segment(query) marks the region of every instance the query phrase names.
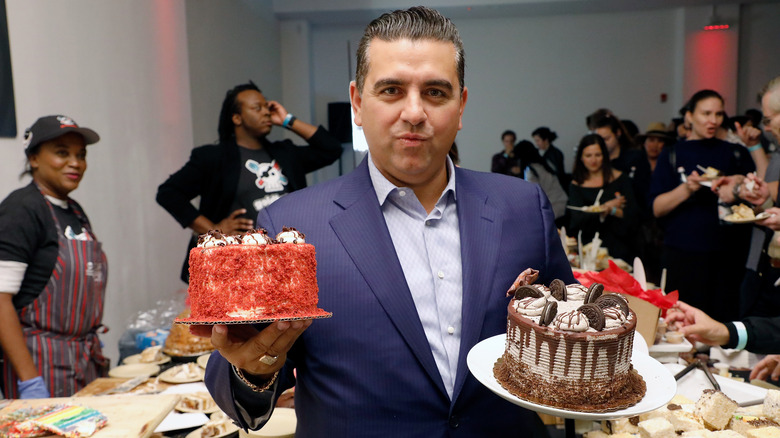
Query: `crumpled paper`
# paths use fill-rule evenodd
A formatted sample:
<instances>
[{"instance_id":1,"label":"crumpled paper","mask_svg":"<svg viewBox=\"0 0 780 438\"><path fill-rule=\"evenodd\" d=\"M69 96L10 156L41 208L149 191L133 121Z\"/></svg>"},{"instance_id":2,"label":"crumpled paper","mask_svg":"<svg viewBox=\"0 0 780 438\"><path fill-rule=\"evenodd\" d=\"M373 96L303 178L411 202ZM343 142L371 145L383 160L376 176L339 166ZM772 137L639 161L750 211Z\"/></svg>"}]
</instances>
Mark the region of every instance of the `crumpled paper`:
<instances>
[{"instance_id":1,"label":"crumpled paper","mask_svg":"<svg viewBox=\"0 0 780 438\"><path fill-rule=\"evenodd\" d=\"M602 283L606 291L622 293L634 296L650 303L658 307L664 311L669 309L675 305L679 299L679 292L676 290L664 295L661 289L644 290L636 279L632 275L618 267L614 262L610 260L608 269L598 272L593 271L579 272L574 272L574 276L579 282L585 286L589 286L593 283Z\"/></svg>"}]
</instances>

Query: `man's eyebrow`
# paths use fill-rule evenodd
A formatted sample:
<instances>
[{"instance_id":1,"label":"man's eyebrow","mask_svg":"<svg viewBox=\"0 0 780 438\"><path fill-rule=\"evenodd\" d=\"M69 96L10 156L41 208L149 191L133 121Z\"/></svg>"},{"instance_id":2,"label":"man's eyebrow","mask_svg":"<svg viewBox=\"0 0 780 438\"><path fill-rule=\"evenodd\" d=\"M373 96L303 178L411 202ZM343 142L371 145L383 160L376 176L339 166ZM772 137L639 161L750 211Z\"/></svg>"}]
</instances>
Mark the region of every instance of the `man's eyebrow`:
<instances>
[{"instance_id":1,"label":"man's eyebrow","mask_svg":"<svg viewBox=\"0 0 780 438\"><path fill-rule=\"evenodd\" d=\"M375 89L382 88L388 86L394 86L403 85L403 81L402 81L398 79L386 78L388 79L380 79L375 82L372 88Z\"/></svg>"},{"instance_id":2,"label":"man's eyebrow","mask_svg":"<svg viewBox=\"0 0 780 438\"><path fill-rule=\"evenodd\" d=\"M428 86L442 87L448 90L448 91L452 91L453 90L453 86L451 82L446 80L429 80L424 83Z\"/></svg>"}]
</instances>

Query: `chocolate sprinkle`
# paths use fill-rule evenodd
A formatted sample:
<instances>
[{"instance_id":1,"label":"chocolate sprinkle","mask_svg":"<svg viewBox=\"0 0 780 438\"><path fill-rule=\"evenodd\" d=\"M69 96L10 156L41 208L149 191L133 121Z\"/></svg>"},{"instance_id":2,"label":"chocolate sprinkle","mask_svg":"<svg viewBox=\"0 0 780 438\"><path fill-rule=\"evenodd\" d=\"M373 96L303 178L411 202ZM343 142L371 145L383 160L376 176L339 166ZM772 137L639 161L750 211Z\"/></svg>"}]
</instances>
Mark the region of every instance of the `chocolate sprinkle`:
<instances>
[{"instance_id":1,"label":"chocolate sprinkle","mask_svg":"<svg viewBox=\"0 0 780 438\"><path fill-rule=\"evenodd\" d=\"M598 305L591 303L585 304L579 307L577 311L581 312L588 320L590 327L598 331L604 330L605 324L605 318L602 309Z\"/></svg>"},{"instance_id":2,"label":"chocolate sprinkle","mask_svg":"<svg viewBox=\"0 0 780 438\"><path fill-rule=\"evenodd\" d=\"M548 326L555 318L557 314L557 302L551 301L547 301L543 310L540 318L539 325L544 326Z\"/></svg>"},{"instance_id":3,"label":"chocolate sprinkle","mask_svg":"<svg viewBox=\"0 0 780 438\"><path fill-rule=\"evenodd\" d=\"M584 302L585 304L593 303L601 296L604 290L603 284L599 283L592 283L588 288Z\"/></svg>"},{"instance_id":4,"label":"chocolate sprinkle","mask_svg":"<svg viewBox=\"0 0 780 438\"><path fill-rule=\"evenodd\" d=\"M629 418L629 423L633 425L634 426L638 426L640 420L639 416L634 416Z\"/></svg>"},{"instance_id":5,"label":"chocolate sprinkle","mask_svg":"<svg viewBox=\"0 0 780 438\"><path fill-rule=\"evenodd\" d=\"M615 293L609 293L601 296L596 299L594 303L603 309L609 307L618 307L627 317L630 312L626 299L620 295Z\"/></svg>"},{"instance_id":6,"label":"chocolate sprinkle","mask_svg":"<svg viewBox=\"0 0 780 438\"><path fill-rule=\"evenodd\" d=\"M683 408L680 405L676 404L669 404L667 407L667 409L671 411L675 410L679 410Z\"/></svg>"},{"instance_id":7,"label":"chocolate sprinkle","mask_svg":"<svg viewBox=\"0 0 780 438\"><path fill-rule=\"evenodd\" d=\"M559 301L567 301L567 296L566 285L561 279L556 279L551 282L549 287L552 296Z\"/></svg>"},{"instance_id":8,"label":"chocolate sprinkle","mask_svg":"<svg viewBox=\"0 0 780 438\"><path fill-rule=\"evenodd\" d=\"M536 288L531 286L524 285L517 288L514 295L515 299L517 300L528 297L539 298L544 297L544 294Z\"/></svg>"}]
</instances>

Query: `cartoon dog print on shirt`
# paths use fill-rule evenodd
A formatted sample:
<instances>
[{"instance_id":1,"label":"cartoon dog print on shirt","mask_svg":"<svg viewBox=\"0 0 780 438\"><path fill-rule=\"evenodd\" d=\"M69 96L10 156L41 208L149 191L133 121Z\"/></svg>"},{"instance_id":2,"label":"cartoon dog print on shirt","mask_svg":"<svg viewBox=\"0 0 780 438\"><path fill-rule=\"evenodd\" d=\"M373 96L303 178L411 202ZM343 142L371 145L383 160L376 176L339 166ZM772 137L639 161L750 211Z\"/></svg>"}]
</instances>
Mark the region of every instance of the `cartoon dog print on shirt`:
<instances>
[{"instance_id":1,"label":"cartoon dog print on shirt","mask_svg":"<svg viewBox=\"0 0 780 438\"><path fill-rule=\"evenodd\" d=\"M259 163L254 160L250 159L246 161L245 165L248 170L257 175L255 183L257 187L268 193L278 192L283 191L288 182L287 178L283 175L280 167L274 159L269 163Z\"/></svg>"}]
</instances>

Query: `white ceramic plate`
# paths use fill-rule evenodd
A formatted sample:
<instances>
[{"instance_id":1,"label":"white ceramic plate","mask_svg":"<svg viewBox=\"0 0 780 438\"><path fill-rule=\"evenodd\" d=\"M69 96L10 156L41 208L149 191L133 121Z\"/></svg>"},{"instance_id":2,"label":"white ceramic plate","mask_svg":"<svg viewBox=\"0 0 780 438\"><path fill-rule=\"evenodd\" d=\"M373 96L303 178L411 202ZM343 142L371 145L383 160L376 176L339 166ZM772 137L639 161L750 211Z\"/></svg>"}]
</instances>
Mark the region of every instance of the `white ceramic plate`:
<instances>
[{"instance_id":1,"label":"white ceramic plate","mask_svg":"<svg viewBox=\"0 0 780 438\"><path fill-rule=\"evenodd\" d=\"M537 412L565 418L600 421L637 415L654 410L669 402L676 393L676 383L672 374L659 362L644 354L638 353L636 348L632 360L632 364L645 381L647 389L644 398L635 405L628 408L612 412L598 413L582 412L563 409L538 404L520 398L507 391L495 378L493 372L494 363L504 352L506 335L502 334L484 340L473 347L467 357L467 364L470 370L477 380L497 395L510 402Z\"/></svg>"},{"instance_id":2,"label":"white ceramic plate","mask_svg":"<svg viewBox=\"0 0 780 438\"><path fill-rule=\"evenodd\" d=\"M132 378L144 375L153 375L159 372L160 368L158 365L152 364L140 364L134 364L122 365L109 370L108 374L110 377L121 378Z\"/></svg>"},{"instance_id":3,"label":"white ceramic plate","mask_svg":"<svg viewBox=\"0 0 780 438\"><path fill-rule=\"evenodd\" d=\"M180 369L189 364L183 364L170 368L159 375L159 379L164 382L169 383L188 383L195 382L203 380L205 374L205 370L197 365L195 368L198 372L198 375L190 378L182 377L175 376Z\"/></svg>"},{"instance_id":4,"label":"white ceramic plate","mask_svg":"<svg viewBox=\"0 0 780 438\"><path fill-rule=\"evenodd\" d=\"M141 362L141 354L136 354L127 357L123 360L123 364L150 364L161 365L170 362L171 360L170 356L164 355L160 360L151 362Z\"/></svg>"},{"instance_id":5,"label":"white ceramic plate","mask_svg":"<svg viewBox=\"0 0 780 438\"><path fill-rule=\"evenodd\" d=\"M735 218L733 214L726 215L723 219L724 221L732 223L751 223L759 221L770 217L771 215L766 212L762 212L758 214L753 218L745 219L739 218Z\"/></svg>"},{"instance_id":6,"label":"white ceramic plate","mask_svg":"<svg viewBox=\"0 0 780 438\"><path fill-rule=\"evenodd\" d=\"M229 422L225 432L212 438L222 438L234 433L239 430L238 426L231 422ZM199 428L186 435L186 438L202 438L202 428Z\"/></svg>"},{"instance_id":7,"label":"white ceramic plate","mask_svg":"<svg viewBox=\"0 0 780 438\"><path fill-rule=\"evenodd\" d=\"M207 353L207 354L202 355L197 358L196 362L201 368L205 369L207 365L209 359L211 355L211 353Z\"/></svg>"},{"instance_id":8,"label":"white ceramic plate","mask_svg":"<svg viewBox=\"0 0 780 438\"><path fill-rule=\"evenodd\" d=\"M175 409L180 412L189 413L203 413L207 414L216 412L220 409L216 404L213 399L208 392L198 392L200 393L190 394L192 395L198 394L200 396L205 397L207 401L205 409L195 409L189 408L184 405L184 400L188 394L184 394L181 400L175 405Z\"/></svg>"},{"instance_id":9,"label":"white ceramic plate","mask_svg":"<svg viewBox=\"0 0 780 438\"><path fill-rule=\"evenodd\" d=\"M597 214L601 213L606 210L602 208L594 209L598 206L582 206L582 207L567 205L566 207L573 210L581 211L585 213L590 213Z\"/></svg>"}]
</instances>

